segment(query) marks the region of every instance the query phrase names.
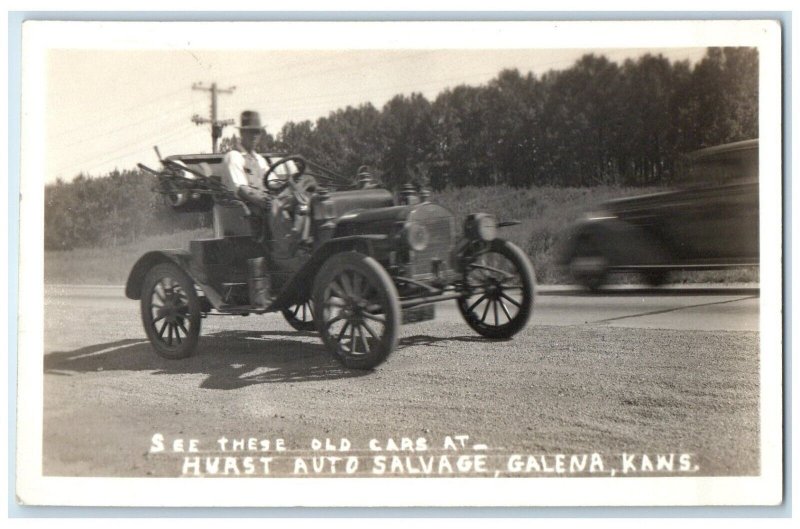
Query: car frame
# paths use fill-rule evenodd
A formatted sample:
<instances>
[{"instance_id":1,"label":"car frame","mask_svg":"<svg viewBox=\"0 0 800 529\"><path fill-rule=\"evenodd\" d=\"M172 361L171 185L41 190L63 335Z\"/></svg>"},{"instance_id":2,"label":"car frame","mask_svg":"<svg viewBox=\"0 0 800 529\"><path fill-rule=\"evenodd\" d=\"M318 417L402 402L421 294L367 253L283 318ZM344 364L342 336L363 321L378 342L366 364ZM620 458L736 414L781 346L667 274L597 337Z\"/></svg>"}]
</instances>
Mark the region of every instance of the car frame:
<instances>
[{"instance_id":1,"label":"car frame","mask_svg":"<svg viewBox=\"0 0 800 529\"><path fill-rule=\"evenodd\" d=\"M174 360L196 353L202 319L211 314L246 315L280 312L297 331L318 331L327 350L347 368L369 369L381 364L397 346L400 324L433 319L435 303L454 299L468 326L488 339L508 339L524 328L532 314L535 291L534 269L522 249L496 236L497 230L515 222L498 222L491 214L470 214L459 228L451 211L430 201L428 192L406 184L397 196L368 177L353 183L296 155L265 153L271 171L283 166L301 167L289 177L294 191L303 186L304 211L294 210L293 215L306 215L312 243L285 257L278 257L263 218L252 215L246 205L221 183L222 155L175 155L162 160L162 169L158 171L139 165L156 177L155 191L161 193L177 211L213 211L215 237L191 241L189 249L150 251L140 257L131 270L125 288L127 298L139 300L144 329L157 355ZM271 285L272 296L265 300L266 285Z\"/></svg>"}]
</instances>

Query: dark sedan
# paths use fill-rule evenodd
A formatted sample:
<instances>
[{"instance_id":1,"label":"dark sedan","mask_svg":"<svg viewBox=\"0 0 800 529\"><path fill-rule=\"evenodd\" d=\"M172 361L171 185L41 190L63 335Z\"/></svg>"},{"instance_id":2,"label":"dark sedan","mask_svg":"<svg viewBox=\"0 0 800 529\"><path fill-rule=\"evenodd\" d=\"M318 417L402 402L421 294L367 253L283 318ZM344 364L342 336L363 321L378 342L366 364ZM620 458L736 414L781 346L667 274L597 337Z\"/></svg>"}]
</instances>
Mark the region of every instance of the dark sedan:
<instances>
[{"instance_id":1,"label":"dark sedan","mask_svg":"<svg viewBox=\"0 0 800 529\"><path fill-rule=\"evenodd\" d=\"M568 268L575 281L588 288L595 289L603 285L611 272L640 272L647 283L654 285L665 283L671 270L705 270L757 266L759 262L759 218L758 143L757 139L710 147L688 155L689 169L682 175L679 190L627 198L605 202L589 213L570 230L560 257L560 263Z\"/></svg>"}]
</instances>

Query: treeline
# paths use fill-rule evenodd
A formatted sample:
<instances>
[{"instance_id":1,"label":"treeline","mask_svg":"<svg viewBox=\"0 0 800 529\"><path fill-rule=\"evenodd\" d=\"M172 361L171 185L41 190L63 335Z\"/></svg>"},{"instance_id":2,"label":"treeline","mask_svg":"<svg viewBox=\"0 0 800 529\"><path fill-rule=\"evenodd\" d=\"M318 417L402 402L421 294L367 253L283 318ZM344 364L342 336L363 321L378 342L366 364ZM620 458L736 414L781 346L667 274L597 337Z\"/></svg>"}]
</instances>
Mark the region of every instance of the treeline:
<instances>
[{"instance_id":1,"label":"treeline","mask_svg":"<svg viewBox=\"0 0 800 529\"><path fill-rule=\"evenodd\" d=\"M453 186L504 184L514 186L668 185L681 163L682 154L699 148L758 136L758 52L752 48L713 48L693 67L687 62L671 62L662 56L646 55L619 65L602 56L586 55L571 68L538 76L506 69L485 86L459 86L442 92L431 102L420 94L397 95L380 110L369 104L336 111L314 122L287 123L275 137L266 136L263 149L302 153L342 173L353 175L360 164L372 165L391 188L409 179L423 181L436 189Z\"/></svg>"},{"instance_id":2,"label":"treeline","mask_svg":"<svg viewBox=\"0 0 800 529\"><path fill-rule=\"evenodd\" d=\"M135 241L141 236L211 226L210 214L193 213L187 214L177 214L167 205L162 196L152 191L153 177L140 171L112 171L105 177L91 178L80 175L68 184L61 181L45 187L45 248L49 250L60 250L90 246L115 246Z\"/></svg>"},{"instance_id":3,"label":"treeline","mask_svg":"<svg viewBox=\"0 0 800 529\"><path fill-rule=\"evenodd\" d=\"M503 185L526 187L533 185L572 186L616 185L633 186L669 185L680 167L682 154L703 147L758 136L758 54L754 48L711 48L697 65L670 61L661 56L648 55L618 64L602 56L586 55L566 70L548 72L540 76L506 69L485 86L458 86L440 93L432 102L420 94L397 95L379 109L369 104L337 110L315 121L287 122L276 135L264 135L260 150L298 153L344 175L354 175L360 165L368 165L392 189L407 181L425 184L438 190L448 187ZM114 245L132 241L141 235L210 225L209 215L174 214L150 188L153 178L138 171L116 171L105 177L91 178L80 176L70 183L59 182L46 187L45 245L49 249L64 249L79 246ZM236 138L224 138L223 151L235 144Z\"/></svg>"}]
</instances>

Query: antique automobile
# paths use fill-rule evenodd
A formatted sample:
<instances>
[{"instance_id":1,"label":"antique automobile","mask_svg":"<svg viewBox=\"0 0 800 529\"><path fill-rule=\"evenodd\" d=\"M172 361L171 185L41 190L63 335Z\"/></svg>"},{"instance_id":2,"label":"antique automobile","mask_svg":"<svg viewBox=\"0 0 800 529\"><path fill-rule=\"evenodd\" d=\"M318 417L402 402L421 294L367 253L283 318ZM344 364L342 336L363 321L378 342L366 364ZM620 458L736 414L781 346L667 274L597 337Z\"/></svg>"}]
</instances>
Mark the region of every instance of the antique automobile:
<instances>
[{"instance_id":1,"label":"antique automobile","mask_svg":"<svg viewBox=\"0 0 800 529\"><path fill-rule=\"evenodd\" d=\"M368 369L382 363L397 345L400 324L434 319L434 304L453 299L467 324L477 333L489 339L508 339L524 328L532 313L535 286L533 269L526 255L516 246L497 237L497 230L514 222L500 222L489 214L474 213L458 224L452 212L430 201L428 192L406 185L397 196L380 186L367 174L349 180L295 155L267 154L268 174L279 170L286 174L294 199L285 215L288 220L300 218L308 236L283 254L276 249L275 229L221 183L222 155L181 155L164 158L160 171L139 166L156 176L154 190L165 195L176 211L213 211L214 237L190 242L189 249L149 251L134 264L126 284L126 297L140 301L143 327L157 355L174 360L192 355L197 349L202 319L212 315L253 315L280 311L294 329L318 332L327 350L347 368Z\"/></svg>"},{"instance_id":2,"label":"antique automobile","mask_svg":"<svg viewBox=\"0 0 800 529\"><path fill-rule=\"evenodd\" d=\"M590 289L597 289L606 283L610 272L639 272L648 284L656 286L667 282L669 273L674 270L705 270L759 266L759 220L758 143L756 139L711 147L687 155L688 169L682 172L678 188L671 191L609 201L601 204L570 229L560 253L559 263L567 267L576 282Z\"/></svg>"}]
</instances>

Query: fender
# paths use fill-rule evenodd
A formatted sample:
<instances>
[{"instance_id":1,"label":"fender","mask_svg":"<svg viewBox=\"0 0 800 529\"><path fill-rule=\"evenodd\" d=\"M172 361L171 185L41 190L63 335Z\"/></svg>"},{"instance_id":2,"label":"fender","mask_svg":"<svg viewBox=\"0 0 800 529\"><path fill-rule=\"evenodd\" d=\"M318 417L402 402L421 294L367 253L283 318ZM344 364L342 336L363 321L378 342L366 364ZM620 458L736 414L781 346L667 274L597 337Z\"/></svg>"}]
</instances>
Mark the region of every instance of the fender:
<instances>
[{"instance_id":1,"label":"fender","mask_svg":"<svg viewBox=\"0 0 800 529\"><path fill-rule=\"evenodd\" d=\"M140 299L143 280L148 271L158 264L171 262L176 264L194 279L193 275L190 271L190 265L191 261L189 252L184 250L166 250L162 251L152 251L145 254L135 263L130 273L126 283L125 292L126 297L136 300Z\"/></svg>"},{"instance_id":2,"label":"fender","mask_svg":"<svg viewBox=\"0 0 800 529\"><path fill-rule=\"evenodd\" d=\"M640 227L616 218L604 218L602 219L586 219L575 224L563 244L563 249L560 253L559 264L568 264L580 247L587 240L595 241L607 260L610 267L646 265L655 265L667 262L669 253L663 245Z\"/></svg>"},{"instance_id":3,"label":"fender","mask_svg":"<svg viewBox=\"0 0 800 529\"><path fill-rule=\"evenodd\" d=\"M373 244L378 241L385 241L388 237L382 234L362 234L330 239L317 249L309 260L294 274L268 309L268 311L279 310L304 301L310 297L314 277L325 261L335 254L347 251L357 251L374 257Z\"/></svg>"}]
</instances>

